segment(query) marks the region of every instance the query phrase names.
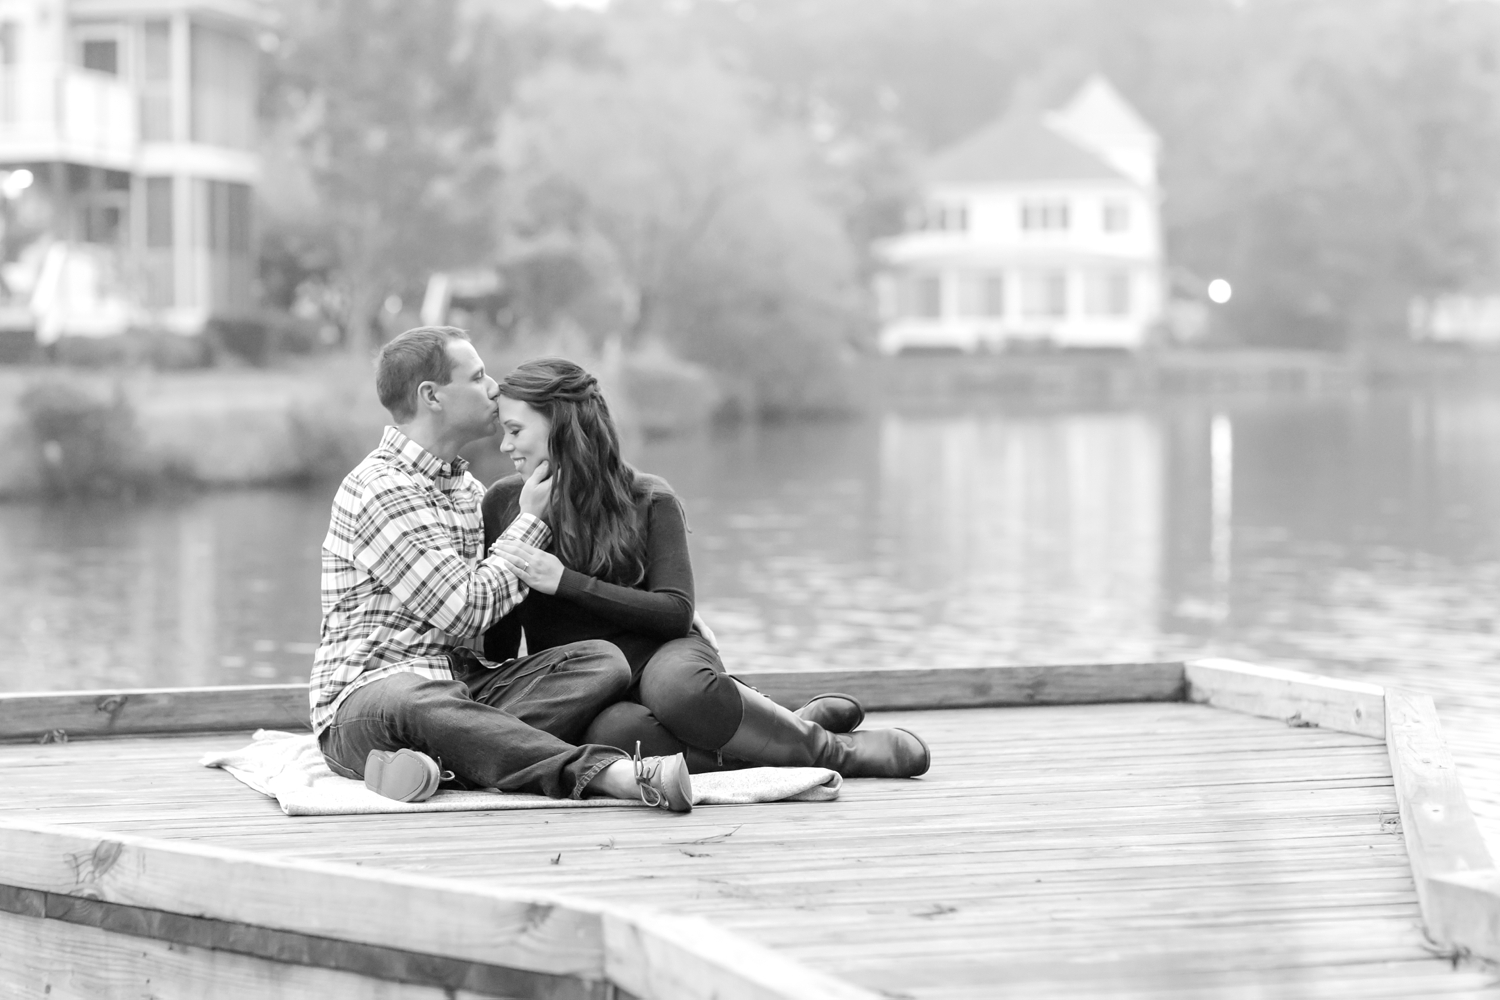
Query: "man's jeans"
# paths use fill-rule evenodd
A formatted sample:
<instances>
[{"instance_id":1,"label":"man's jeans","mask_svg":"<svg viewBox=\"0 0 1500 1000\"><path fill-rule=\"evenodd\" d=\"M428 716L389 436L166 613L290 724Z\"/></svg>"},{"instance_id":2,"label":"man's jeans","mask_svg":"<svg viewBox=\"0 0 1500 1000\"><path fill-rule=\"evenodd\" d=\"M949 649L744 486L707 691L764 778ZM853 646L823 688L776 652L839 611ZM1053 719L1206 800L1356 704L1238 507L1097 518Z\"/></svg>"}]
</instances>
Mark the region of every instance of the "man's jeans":
<instances>
[{"instance_id":1,"label":"man's jeans","mask_svg":"<svg viewBox=\"0 0 1500 1000\"><path fill-rule=\"evenodd\" d=\"M560 646L510 662L497 669L469 671L463 680L434 680L406 671L367 684L351 692L339 706L332 724L320 735L320 746L331 769L344 777L361 779L369 751L412 748L429 754L469 786L577 798L604 767L627 755L612 747L574 744L600 710L619 699L631 684L631 671L622 653L610 642L590 640Z\"/></svg>"}]
</instances>

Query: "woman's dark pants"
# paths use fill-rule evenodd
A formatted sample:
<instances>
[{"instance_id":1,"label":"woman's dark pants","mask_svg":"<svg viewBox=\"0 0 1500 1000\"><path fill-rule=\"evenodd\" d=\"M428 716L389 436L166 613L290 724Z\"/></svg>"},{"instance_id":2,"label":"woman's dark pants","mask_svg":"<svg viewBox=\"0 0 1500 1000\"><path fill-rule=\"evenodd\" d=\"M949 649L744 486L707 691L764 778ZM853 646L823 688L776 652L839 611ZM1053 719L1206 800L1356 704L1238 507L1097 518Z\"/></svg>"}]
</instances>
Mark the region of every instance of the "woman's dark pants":
<instances>
[{"instance_id":1,"label":"woman's dark pants","mask_svg":"<svg viewBox=\"0 0 1500 1000\"><path fill-rule=\"evenodd\" d=\"M691 771L698 772L746 766L744 762L723 758L715 752L732 738L739 726L744 711L737 684L726 671L716 651L697 634L665 643L644 665L626 700L606 708L588 729L586 738L592 743L614 746L633 753L638 740L643 755L667 755L685 753Z\"/></svg>"},{"instance_id":2,"label":"woman's dark pants","mask_svg":"<svg viewBox=\"0 0 1500 1000\"><path fill-rule=\"evenodd\" d=\"M609 745L575 745L601 709L622 697L631 684L630 666L615 645L597 639L565 645L505 663L497 669L472 671L462 680L434 680L409 672L397 673L357 688L343 700L331 725L321 734L320 745L331 769L345 777L361 779L368 751L413 748L436 758L468 786L541 794L554 798L578 797L601 770L624 755Z\"/></svg>"}]
</instances>

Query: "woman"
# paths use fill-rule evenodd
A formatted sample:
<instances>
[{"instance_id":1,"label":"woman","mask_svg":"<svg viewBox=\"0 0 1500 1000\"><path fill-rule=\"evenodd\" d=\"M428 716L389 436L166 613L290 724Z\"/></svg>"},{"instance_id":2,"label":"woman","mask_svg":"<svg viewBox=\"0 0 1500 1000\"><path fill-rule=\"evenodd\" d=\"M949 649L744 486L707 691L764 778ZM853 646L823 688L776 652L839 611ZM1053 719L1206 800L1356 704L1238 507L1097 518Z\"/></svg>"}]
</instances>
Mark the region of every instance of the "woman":
<instances>
[{"instance_id":1,"label":"woman","mask_svg":"<svg viewBox=\"0 0 1500 1000\"><path fill-rule=\"evenodd\" d=\"M548 550L502 539L495 546L531 590L527 598L485 634L485 657L498 662L516 656L523 628L529 653L584 639L605 639L620 647L635 678L626 699L602 712L586 734L587 742L634 749L656 756L685 752L691 771L750 765L825 766L847 777L910 777L926 772L931 758L925 742L905 729L852 731L864 715L855 700L839 695L821 696L794 713L729 677L709 640L695 628L693 580L682 507L665 480L637 472L621 459L617 432L595 378L570 361L547 358L524 363L500 381L501 449L511 457L517 473L492 485L483 503L487 548L516 516L523 478L547 462L553 479L548 519L553 535Z\"/></svg>"}]
</instances>

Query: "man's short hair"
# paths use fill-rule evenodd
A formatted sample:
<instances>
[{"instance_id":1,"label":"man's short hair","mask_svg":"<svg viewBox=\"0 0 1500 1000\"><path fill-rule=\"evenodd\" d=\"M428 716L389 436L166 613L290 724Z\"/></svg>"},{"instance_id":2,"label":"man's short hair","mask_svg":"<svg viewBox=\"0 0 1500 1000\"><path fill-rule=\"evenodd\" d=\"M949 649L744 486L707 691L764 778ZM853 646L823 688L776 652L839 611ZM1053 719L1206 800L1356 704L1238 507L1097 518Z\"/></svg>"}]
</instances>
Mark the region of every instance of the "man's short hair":
<instances>
[{"instance_id":1,"label":"man's short hair","mask_svg":"<svg viewBox=\"0 0 1500 1000\"><path fill-rule=\"evenodd\" d=\"M399 423L408 421L417 414L417 389L424 380L446 386L451 380L453 363L447 351L449 343L455 340L470 340L466 331L451 326L427 326L407 330L385 344L379 353L376 364L376 390L381 403Z\"/></svg>"}]
</instances>

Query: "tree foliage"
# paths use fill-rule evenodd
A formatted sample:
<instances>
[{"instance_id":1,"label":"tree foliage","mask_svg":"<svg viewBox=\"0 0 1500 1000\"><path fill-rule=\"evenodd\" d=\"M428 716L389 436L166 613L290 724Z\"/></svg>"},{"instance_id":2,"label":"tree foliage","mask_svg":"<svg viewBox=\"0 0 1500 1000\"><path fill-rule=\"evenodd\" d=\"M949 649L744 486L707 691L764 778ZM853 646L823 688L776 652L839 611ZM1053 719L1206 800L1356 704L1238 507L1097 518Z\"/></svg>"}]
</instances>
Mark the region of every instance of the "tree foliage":
<instances>
[{"instance_id":1,"label":"tree foliage","mask_svg":"<svg viewBox=\"0 0 1500 1000\"><path fill-rule=\"evenodd\" d=\"M804 135L765 116L746 83L653 21L617 32L605 65L552 64L524 82L507 125L508 229L527 240L563 233L579 245L605 246L590 257L596 280L622 289L618 332L629 344L655 339L720 373L745 408L760 412L834 405L840 356L862 317L862 302L849 243Z\"/></svg>"},{"instance_id":2,"label":"tree foliage","mask_svg":"<svg viewBox=\"0 0 1500 1000\"><path fill-rule=\"evenodd\" d=\"M492 213L486 211L498 179L493 143L510 60L498 32L456 3L425 0L298 0L283 5L285 28L273 67L269 98L278 133L288 137L315 197L316 221L298 217L284 220L290 232L317 231L330 243L328 272L344 306L344 321L358 343L366 340L379 303L389 294L418 287L432 269L467 263L489 251L493 234Z\"/></svg>"}]
</instances>

